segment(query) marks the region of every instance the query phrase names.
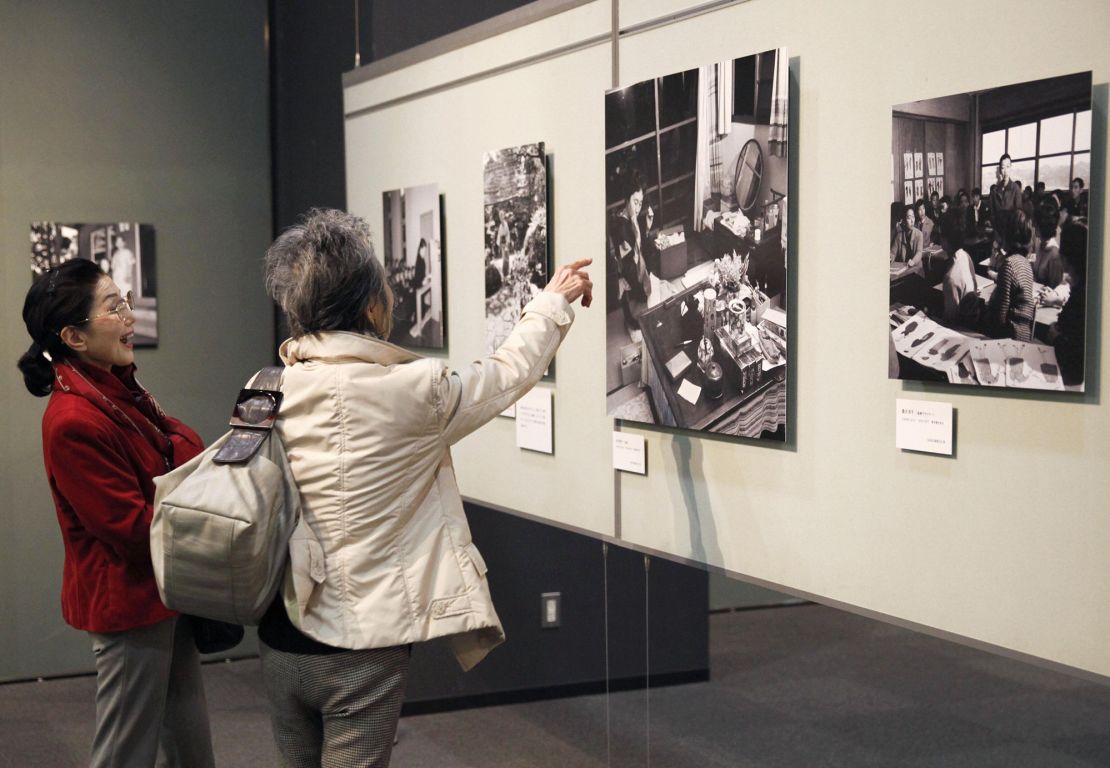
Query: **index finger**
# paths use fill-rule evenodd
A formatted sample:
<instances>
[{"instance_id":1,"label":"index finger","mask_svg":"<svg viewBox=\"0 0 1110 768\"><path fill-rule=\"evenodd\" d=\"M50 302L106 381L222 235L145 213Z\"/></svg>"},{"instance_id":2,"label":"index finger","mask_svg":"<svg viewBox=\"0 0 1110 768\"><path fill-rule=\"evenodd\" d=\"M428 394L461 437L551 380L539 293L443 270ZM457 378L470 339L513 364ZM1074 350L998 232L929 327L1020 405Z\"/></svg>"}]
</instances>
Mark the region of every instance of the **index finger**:
<instances>
[{"instance_id":1,"label":"index finger","mask_svg":"<svg viewBox=\"0 0 1110 768\"><path fill-rule=\"evenodd\" d=\"M585 258L573 262L565 266L570 270L575 271L591 264L592 262L592 258Z\"/></svg>"}]
</instances>

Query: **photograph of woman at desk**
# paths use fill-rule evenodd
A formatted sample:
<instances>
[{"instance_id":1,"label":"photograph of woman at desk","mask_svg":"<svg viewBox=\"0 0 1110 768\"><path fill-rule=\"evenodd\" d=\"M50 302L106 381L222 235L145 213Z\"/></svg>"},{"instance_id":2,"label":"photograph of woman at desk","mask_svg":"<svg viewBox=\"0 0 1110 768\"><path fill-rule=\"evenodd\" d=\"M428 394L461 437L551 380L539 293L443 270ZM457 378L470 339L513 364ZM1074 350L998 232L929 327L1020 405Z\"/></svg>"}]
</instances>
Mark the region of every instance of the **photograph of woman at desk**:
<instances>
[{"instance_id":1,"label":"photograph of woman at desk","mask_svg":"<svg viewBox=\"0 0 1110 768\"><path fill-rule=\"evenodd\" d=\"M645 238L652 235L647 228L642 228L641 222L651 225L645 217L642 221L640 215L643 205L644 185L642 176L634 169L628 174L626 190L622 196L625 201L624 209L612 219L610 237L617 256L618 291L624 318L631 337L643 337L639 332L639 318L646 308L651 291L651 284L644 257L643 248ZM650 214L651 208L649 204L646 211Z\"/></svg>"},{"instance_id":2,"label":"photograph of woman at desk","mask_svg":"<svg viewBox=\"0 0 1110 768\"><path fill-rule=\"evenodd\" d=\"M607 411L610 417L680 429L782 441L786 436L787 317L788 57L781 49L699 67L610 91L606 96Z\"/></svg>"},{"instance_id":3,"label":"photograph of woman at desk","mask_svg":"<svg viewBox=\"0 0 1110 768\"><path fill-rule=\"evenodd\" d=\"M404 347L441 349L445 346L446 328L444 310L442 249L440 236L442 212L438 185L430 184L383 192L385 268L395 297L393 329L387 341Z\"/></svg>"},{"instance_id":4,"label":"photograph of woman at desk","mask_svg":"<svg viewBox=\"0 0 1110 768\"><path fill-rule=\"evenodd\" d=\"M158 347L158 306L155 261L155 234L153 226L134 222L83 223L63 223L44 221L30 224L32 274L38 275L65 262L79 258L94 262L115 281L123 296L131 294L135 321L133 342L136 347Z\"/></svg>"},{"instance_id":5,"label":"photograph of woman at desk","mask_svg":"<svg viewBox=\"0 0 1110 768\"><path fill-rule=\"evenodd\" d=\"M924 242L920 260L897 258L915 250L905 222L899 222L890 233L890 375L894 378L945 381L968 385L1083 391L1083 351L1075 342L1085 323L1086 216L1069 214L1068 204L1084 186L1090 174L1091 136L1091 72L1087 72L894 106L892 113L892 151L894 158L924 151L945 157L944 172L937 166L941 202L955 189L955 206L937 208L933 243ZM897 205L908 179L905 164L892 163L892 199ZM1072 257L1069 261L1061 246L1065 228Z\"/></svg>"}]
</instances>

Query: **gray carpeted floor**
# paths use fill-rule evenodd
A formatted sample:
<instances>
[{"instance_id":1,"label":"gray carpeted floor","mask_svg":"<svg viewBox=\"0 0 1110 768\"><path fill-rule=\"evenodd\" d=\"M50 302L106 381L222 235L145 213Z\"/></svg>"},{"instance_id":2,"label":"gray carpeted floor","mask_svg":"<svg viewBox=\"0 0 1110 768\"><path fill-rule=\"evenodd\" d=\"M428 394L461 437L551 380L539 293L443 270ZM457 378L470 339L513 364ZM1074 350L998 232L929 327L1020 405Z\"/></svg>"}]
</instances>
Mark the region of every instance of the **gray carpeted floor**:
<instances>
[{"instance_id":1,"label":"gray carpeted floor","mask_svg":"<svg viewBox=\"0 0 1110 768\"><path fill-rule=\"evenodd\" d=\"M789 768L889 766L963 768L1081 767L1110 766L1110 689L819 606L804 606L714 615L711 620L711 682L613 695L600 695L404 718L393 762L395 768L668 766ZM93 719L92 677L0 686L0 766L53 768L84 765ZM205 666L218 764L234 768L279 765L270 736L256 660Z\"/></svg>"}]
</instances>

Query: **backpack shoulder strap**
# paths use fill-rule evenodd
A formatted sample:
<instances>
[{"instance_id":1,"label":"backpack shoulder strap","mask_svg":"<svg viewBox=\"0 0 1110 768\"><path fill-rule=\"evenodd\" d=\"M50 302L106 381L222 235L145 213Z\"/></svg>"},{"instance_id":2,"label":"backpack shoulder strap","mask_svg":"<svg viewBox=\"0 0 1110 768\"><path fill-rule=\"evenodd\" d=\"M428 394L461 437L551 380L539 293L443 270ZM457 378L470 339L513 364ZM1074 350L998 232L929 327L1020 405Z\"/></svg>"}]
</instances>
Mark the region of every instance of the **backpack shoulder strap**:
<instances>
[{"instance_id":1,"label":"backpack shoulder strap","mask_svg":"<svg viewBox=\"0 0 1110 768\"><path fill-rule=\"evenodd\" d=\"M275 392L280 392L283 375L285 370L284 366L268 366L258 371L249 383L250 388L260 390Z\"/></svg>"},{"instance_id":2,"label":"backpack shoulder strap","mask_svg":"<svg viewBox=\"0 0 1110 768\"><path fill-rule=\"evenodd\" d=\"M281 383L284 371L283 367L272 366L261 369L238 395L229 424L232 428L228 438L213 458L213 462L219 464L244 464L252 458L269 435L276 420L282 400Z\"/></svg>"}]
</instances>

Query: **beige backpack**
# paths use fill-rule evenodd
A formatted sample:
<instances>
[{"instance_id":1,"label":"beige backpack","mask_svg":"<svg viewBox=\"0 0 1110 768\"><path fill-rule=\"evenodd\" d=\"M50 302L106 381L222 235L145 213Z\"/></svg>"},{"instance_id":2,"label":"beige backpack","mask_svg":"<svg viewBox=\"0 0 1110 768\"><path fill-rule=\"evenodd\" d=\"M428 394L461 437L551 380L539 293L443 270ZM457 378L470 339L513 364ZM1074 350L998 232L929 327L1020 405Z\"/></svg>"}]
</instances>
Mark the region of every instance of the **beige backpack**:
<instances>
[{"instance_id":1,"label":"beige backpack","mask_svg":"<svg viewBox=\"0 0 1110 768\"><path fill-rule=\"evenodd\" d=\"M150 535L155 578L165 606L184 613L237 624L257 625L279 590L288 558L288 542L301 517L299 493L292 478L282 441L272 429L280 407L282 367L264 368L239 395L230 424L232 429L194 459L155 480L156 491Z\"/></svg>"}]
</instances>

